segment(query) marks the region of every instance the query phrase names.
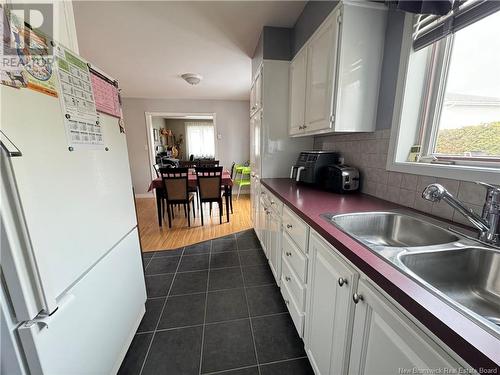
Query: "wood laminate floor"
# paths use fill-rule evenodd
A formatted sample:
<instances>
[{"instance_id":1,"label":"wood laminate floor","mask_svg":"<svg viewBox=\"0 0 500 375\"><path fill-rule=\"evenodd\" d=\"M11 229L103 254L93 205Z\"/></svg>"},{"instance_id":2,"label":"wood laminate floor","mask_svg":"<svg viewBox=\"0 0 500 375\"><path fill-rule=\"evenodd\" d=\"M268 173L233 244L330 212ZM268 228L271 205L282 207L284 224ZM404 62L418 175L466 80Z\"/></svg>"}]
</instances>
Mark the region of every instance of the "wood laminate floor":
<instances>
[{"instance_id":1,"label":"wood laminate floor","mask_svg":"<svg viewBox=\"0 0 500 375\"><path fill-rule=\"evenodd\" d=\"M196 243L235 233L252 228L252 224L250 214L250 199L249 195L241 195L239 201L233 196L233 214L230 214L230 220L227 224L224 211L223 223L219 225L219 215L217 205L213 205L212 215L209 217L209 205L204 203L204 226L201 226L201 221L199 213L199 208L196 212L196 219L191 218L191 227L188 227L186 218L182 209L175 211L175 218L172 224L172 228L168 228L168 219L165 217L162 228L158 226L156 206L156 202L155 198L136 198L138 221L140 235L142 248L144 252L160 250L181 248Z\"/></svg>"}]
</instances>

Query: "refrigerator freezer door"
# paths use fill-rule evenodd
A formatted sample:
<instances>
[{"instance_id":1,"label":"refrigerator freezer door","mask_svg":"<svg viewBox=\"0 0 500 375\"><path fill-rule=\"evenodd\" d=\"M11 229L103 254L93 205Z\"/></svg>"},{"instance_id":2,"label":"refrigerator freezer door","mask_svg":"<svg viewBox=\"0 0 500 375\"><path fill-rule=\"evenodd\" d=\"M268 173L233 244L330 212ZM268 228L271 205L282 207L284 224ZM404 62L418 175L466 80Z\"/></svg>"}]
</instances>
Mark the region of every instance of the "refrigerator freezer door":
<instances>
[{"instance_id":1,"label":"refrigerator freezer door","mask_svg":"<svg viewBox=\"0 0 500 375\"><path fill-rule=\"evenodd\" d=\"M79 375L116 373L144 313L144 305L146 295L141 265L141 256L137 249L139 238L135 228L90 271L76 283L61 300L58 310L51 316L43 320L44 324L30 323L21 326L18 330L31 374L66 374Z\"/></svg>"},{"instance_id":2,"label":"refrigerator freezer door","mask_svg":"<svg viewBox=\"0 0 500 375\"><path fill-rule=\"evenodd\" d=\"M126 141L124 134L120 133L118 119L105 115L100 115L105 145L109 149L69 151L66 139L59 99L27 89L15 89L1 85L1 116L2 130L21 151L23 156L12 158L12 165L22 208L42 286L45 293L56 300L68 289L124 236L137 225L136 221ZM137 245L136 252L140 253Z\"/></svg>"}]
</instances>

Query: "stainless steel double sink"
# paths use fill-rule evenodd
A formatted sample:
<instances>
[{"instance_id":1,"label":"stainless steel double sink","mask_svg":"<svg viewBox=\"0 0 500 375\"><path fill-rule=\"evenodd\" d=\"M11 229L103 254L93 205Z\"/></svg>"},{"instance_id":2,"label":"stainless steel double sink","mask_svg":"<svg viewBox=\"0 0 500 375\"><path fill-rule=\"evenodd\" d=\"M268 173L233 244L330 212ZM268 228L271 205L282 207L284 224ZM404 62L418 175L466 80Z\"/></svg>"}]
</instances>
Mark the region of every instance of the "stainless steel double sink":
<instances>
[{"instance_id":1,"label":"stainless steel double sink","mask_svg":"<svg viewBox=\"0 0 500 375\"><path fill-rule=\"evenodd\" d=\"M391 212L368 212L349 214L323 214L324 218L364 244L377 254L391 262L401 270L457 309L496 334L500 336L500 250L486 246L466 236L450 231L445 223L414 213L400 210Z\"/></svg>"}]
</instances>

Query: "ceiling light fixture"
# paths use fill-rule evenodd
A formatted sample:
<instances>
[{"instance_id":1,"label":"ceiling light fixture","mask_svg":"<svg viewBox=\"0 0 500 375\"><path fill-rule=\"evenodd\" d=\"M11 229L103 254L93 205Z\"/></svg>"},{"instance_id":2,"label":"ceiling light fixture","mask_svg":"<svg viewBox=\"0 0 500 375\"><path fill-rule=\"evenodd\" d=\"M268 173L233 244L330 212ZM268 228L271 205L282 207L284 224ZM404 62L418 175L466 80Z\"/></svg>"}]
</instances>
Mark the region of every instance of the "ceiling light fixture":
<instances>
[{"instance_id":1,"label":"ceiling light fixture","mask_svg":"<svg viewBox=\"0 0 500 375\"><path fill-rule=\"evenodd\" d=\"M199 74L193 73L186 73L181 75L181 77L188 83L191 85L195 85L199 84L203 77Z\"/></svg>"}]
</instances>

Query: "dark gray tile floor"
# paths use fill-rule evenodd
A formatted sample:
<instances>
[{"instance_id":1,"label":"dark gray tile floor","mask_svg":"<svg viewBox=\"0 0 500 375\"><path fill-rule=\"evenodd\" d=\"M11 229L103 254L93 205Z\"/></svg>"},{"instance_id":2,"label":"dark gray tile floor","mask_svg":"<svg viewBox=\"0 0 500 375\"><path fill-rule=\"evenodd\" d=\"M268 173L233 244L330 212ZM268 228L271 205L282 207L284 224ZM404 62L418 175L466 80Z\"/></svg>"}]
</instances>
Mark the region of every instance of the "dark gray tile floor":
<instances>
[{"instance_id":1,"label":"dark gray tile floor","mask_svg":"<svg viewBox=\"0 0 500 375\"><path fill-rule=\"evenodd\" d=\"M121 375L165 374L169 375L184 374L267 375L304 375L313 373L303 348L303 342L298 336L255 234L250 230L172 251L160 251L144 254L147 293L146 312L119 371Z\"/></svg>"}]
</instances>

